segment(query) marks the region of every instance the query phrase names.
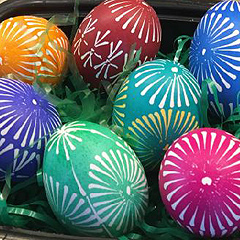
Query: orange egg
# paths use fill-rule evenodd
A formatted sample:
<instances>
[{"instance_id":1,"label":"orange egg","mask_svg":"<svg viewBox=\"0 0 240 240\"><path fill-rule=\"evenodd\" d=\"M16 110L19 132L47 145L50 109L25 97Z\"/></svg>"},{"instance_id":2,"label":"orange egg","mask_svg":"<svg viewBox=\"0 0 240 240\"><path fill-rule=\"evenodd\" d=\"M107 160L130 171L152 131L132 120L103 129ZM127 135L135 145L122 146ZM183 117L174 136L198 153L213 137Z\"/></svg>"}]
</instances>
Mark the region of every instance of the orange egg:
<instances>
[{"instance_id":1,"label":"orange egg","mask_svg":"<svg viewBox=\"0 0 240 240\"><path fill-rule=\"evenodd\" d=\"M0 23L0 77L9 77L23 81L31 84L38 77L41 82L56 84L60 81L63 74L66 69L67 61L68 39L62 30L55 25L43 18L31 16L19 16L17 17L10 18Z\"/></svg>"}]
</instances>

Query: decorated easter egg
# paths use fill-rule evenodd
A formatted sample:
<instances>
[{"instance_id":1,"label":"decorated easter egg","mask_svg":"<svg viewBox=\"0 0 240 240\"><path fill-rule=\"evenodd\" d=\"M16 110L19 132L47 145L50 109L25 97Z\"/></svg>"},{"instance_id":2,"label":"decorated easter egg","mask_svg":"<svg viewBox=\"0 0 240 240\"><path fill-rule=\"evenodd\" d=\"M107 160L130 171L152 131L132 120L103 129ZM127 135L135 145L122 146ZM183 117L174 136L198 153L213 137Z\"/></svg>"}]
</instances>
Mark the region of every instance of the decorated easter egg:
<instances>
[{"instance_id":1,"label":"decorated easter egg","mask_svg":"<svg viewBox=\"0 0 240 240\"><path fill-rule=\"evenodd\" d=\"M34 175L41 165L45 146L50 134L52 134L55 129L61 125L61 122L58 114L54 106L50 103L41 95L35 92L32 86L26 83L20 81L0 78L0 181L4 180L7 173L12 169L12 180L17 181L22 181Z\"/></svg>"},{"instance_id":2,"label":"decorated easter egg","mask_svg":"<svg viewBox=\"0 0 240 240\"><path fill-rule=\"evenodd\" d=\"M240 225L240 197L239 193L240 179L240 141L230 134L222 130L207 128L202 128L190 132L182 136L174 142L168 150L162 162L159 177L159 186L162 199L169 213L178 223L196 234L207 237L220 237L229 235L238 229Z\"/></svg>"},{"instance_id":3,"label":"decorated easter egg","mask_svg":"<svg viewBox=\"0 0 240 240\"><path fill-rule=\"evenodd\" d=\"M10 18L0 23L0 34L1 38L0 45L0 77L9 77L29 83L33 83L37 76L42 82L56 84L60 81L63 74L67 66L67 60L68 40L65 34L55 25L40 17L28 16L19 16L17 17Z\"/></svg>"},{"instance_id":4,"label":"decorated easter egg","mask_svg":"<svg viewBox=\"0 0 240 240\"><path fill-rule=\"evenodd\" d=\"M214 82L218 91L218 96L221 107L223 111L223 117L228 117L233 112L234 108L238 105L237 100L237 95L240 90L240 21L239 17L240 13L240 2L232 0L230 1L223 1L218 3L210 9L207 12L201 20L195 32L190 49L190 70L200 83L206 79L212 79ZM211 91L209 91L210 95L209 101L210 101L211 112L216 116L220 116L221 115L217 108L216 104Z\"/></svg>"},{"instance_id":5,"label":"decorated easter egg","mask_svg":"<svg viewBox=\"0 0 240 240\"><path fill-rule=\"evenodd\" d=\"M125 81L119 91L114 102L113 115L113 123L122 128L125 136L129 139L129 143L147 170L151 170L157 167L169 145L177 138L186 132L199 127L200 123L200 101L201 91L197 81L191 73L185 67L178 63L168 60L159 59L153 61L147 62L133 71Z\"/></svg>"},{"instance_id":6,"label":"decorated easter egg","mask_svg":"<svg viewBox=\"0 0 240 240\"><path fill-rule=\"evenodd\" d=\"M135 49L139 49L142 48L140 62L143 62L154 58L159 49L161 40L161 28L159 20L154 9L147 4L144 0L106 0L92 10L80 25L72 45L72 50L80 73L84 78L86 82L90 83L92 87L99 87L101 80L113 81L119 73L121 73L127 61L132 45L136 44Z\"/></svg>"},{"instance_id":7,"label":"decorated easter egg","mask_svg":"<svg viewBox=\"0 0 240 240\"><path fill-rule=\"evenodd\" d=\"M53 211L63 225L73 234L85 235L103 237L115 237L120 236L132 230L137 223L142 220L146 210L148 202L148 192L147 183L143 167L131 148L119 137L109 129L94 123L78 121L68 123L54 133L50 139L47 145L45 152L43 167L44 184L48 200Z\"/></svg>"}]
</instances>

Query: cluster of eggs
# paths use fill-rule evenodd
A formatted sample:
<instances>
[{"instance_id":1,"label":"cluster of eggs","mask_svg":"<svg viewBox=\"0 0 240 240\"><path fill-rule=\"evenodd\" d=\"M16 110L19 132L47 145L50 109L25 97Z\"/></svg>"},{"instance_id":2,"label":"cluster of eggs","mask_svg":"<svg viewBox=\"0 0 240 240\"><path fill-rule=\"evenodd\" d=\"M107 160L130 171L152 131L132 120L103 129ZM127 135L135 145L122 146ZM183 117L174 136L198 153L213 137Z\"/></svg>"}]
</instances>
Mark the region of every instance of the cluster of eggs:
<instances>
[{"instance_id":1,"label":"cluster of eggs","mask_svg":"<svg viewBox=\"0 0 240 240\"><path fill-rule=\"evenodd\" d=\"M240 141L230 134L222 130L210 128L201 128L183 135L179 138L175 140L165 155L160 167L159 178L159 187L162 199L170 215L182 226L194 233L204 237L221 237L228 236L240 228L240 198L239 191L240 169ZM189 64L190 70L201 85L204 80L210 79L215 83L219 105L213 95L213 90L210 86L208 90L209 109L212 117L221 119L225 119L234 113L234 109L239 105L238 101L239 85L240 40L239 23L240 4L238 1L226 0L218 3L208 10L201 20L194 34L190 49Z\"/></svg>"},{"instance_id":2,"label":"cluster of eggs","mask_svg":"<svg viewBox=\"0 0 240 240\"><path fill-rule=\"evenodd\" d=\"M192 40L190 51L190 70L176 61L161 59L155 59L161 43L161 26L155 11L143 0L106 0L93 9L81 23L71 46L71 50L79 72L91 88L99 87L103 81L113 82L123 70L126 64L133 45L141 51L138 67L125 79L115 98L112 116L113 123L123 130L123 139L109 129L93 123L82 121L69 122L63 125L56 109L43 94L35 91L31 84L36 80L55 85L59 83L67 70L68 40L60 28L45 19L31 16L14 17L0 23L0 34L2 39L0 46L0 180L4 180L10 168L13 181L21 181L33 176L39 167L43 166L43 181L48 201L58 220L74 234L107 237L117 237L129 232L144 218L148 205L148 186L145 171L159 170L159 187L162 199L170 215L182 226L194 233L207 237L221 237L231 234L239 228L240 218L239 173L240 141L230 134L218 129L202 128L201 113L201 82L210 77L215 82L222 112L219 112L210 89L209 93L210 109L213 115L228 117L237 105L238 86L239 38L239 19L240 4L233 0L218 3L209 10L201 20Z\"/></svg>"},{"instance_id":3,"label":"cluster of eggs","mask_svg":"<svg viewBox=\"0 0 240 240\"><path fill-rule=\"evenodd\" d=\"M76 121L62 125L60 118L56 109L42 93L38 93L31 84L38 80L44 83L56 85L62 80L67 69L69 42L64 32L50 21L35 16L20 16L8 19L2 22L0 26L1 41L0 46L0 152L0 180L4 180L10 169L12 181L23 181L35 175L36 171L42 166L43 170L43 181L49 203L60 222L75 234L116 237L131 231L144 217L148 204L148 187L144 169L141 163L128 144L109 129L93 123ZM141 62L153 59L156 55L160 46L161 38L161 26L155 11L144 1L137 0L133 1L106 1L95 8L84 20L81 24L72 45L72 51L81 75L89 82L91 87L99 86L102 80L112 81L124 68L132 45L137 42L136 49L142 48ZM115 23L109 25L109 20Z\"/></svg>"}]
</instances>

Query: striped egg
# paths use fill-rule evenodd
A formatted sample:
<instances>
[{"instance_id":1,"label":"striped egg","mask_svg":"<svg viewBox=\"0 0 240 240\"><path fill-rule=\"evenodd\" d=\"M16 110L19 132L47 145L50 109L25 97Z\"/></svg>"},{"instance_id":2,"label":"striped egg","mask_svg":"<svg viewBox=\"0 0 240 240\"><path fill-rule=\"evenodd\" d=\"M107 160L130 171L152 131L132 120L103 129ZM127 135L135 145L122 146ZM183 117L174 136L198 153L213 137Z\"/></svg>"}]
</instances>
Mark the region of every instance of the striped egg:
<instances>
[{"instance_id":1,"label":"striped egg","mask_svg":"<svg viewBox=\"0 0 240 240\"><path fill-rule=\"evenodd\" d=\"M6 173L12 170L12 180L17 181L22 181L34 175L41 165L45 146L50 134L52 134L55 129L61 125L61 122L58 114L54 106L50 103L41 95L35 92L32 86L20 81L0 78L0 181L4 181Z\"/></svg>"},{"instance_id":2,"label":"striped egg","mask_svg":"<svg viewBox=\"0 0 240 240\"><path fill-rule=\"evenodd\" d=\"M147 170L151 170L156 169L169 145L177 138L186 132L199 127L200 123L200 101L201 91L197 81L189 71L179 63L168 60L160 59L148 62L142 65L132 72L123 84L116 97L113 109L113 123L122 128L131 146Z\"/></svg>"},{"instance_id":3,"label":"striped egg","mask_svg":"<svg viewBox=\"0 0 240 240\"><path fill-rule=\"evenodd\" d=\"M77 121L68 123L54 133L50 139L46 147L43 165L43 180L48 201L53 211L59 220L72 234L102 237L118 237L132 230L136 224L143 219L148 203L148 191L147 182L143 167L131 148L119 137L107 128L90 122Z\"/></svg>"},{"instance_id":4,"label":"striped egg","mask_svg":"<svg viewBox=\"0 0 240 240\"><path fill-rule=\"evenodd\" d=\"M237 95L240 90L240 17L239 19L240 11L240 2L233 0L228 1L222 1L210 8L201 20L194 34L190 49L190 70L200 83L206 79L212 79L215 83L218 93L219 102L223 112L223 117L226 118L233 113L234 108L236 108L238 104ZM210 95L209 99L211 112L215 116L221 116L220 112L217 109L211 90L209 90Z\"/></svg>"},{"instance_id":5,"label":"striped egg","mask_svg":"<svg viewBox=\"0 0 240 240\"><path fill-rule=\"evenodd\" d=\"M148 5L144 0L106 0L92 10L83 21L80 25L72 45L72 49L80 74L84 77L85 81L91 84L91 87L99 87L102 80L113 81L123 69L127 62L130 50L133 44L136 44L135 49L141 49L140 63L151 59L155 57L159 49L161 40L161 28L159 20L156 13L153 8Z\"/></svg>"},{"instance_id":6,"label":"striped egg","mask_svg":"<svg viewBox=\"0 0 240 240\"><path fill-rule=\"evenodd\" d=\"M238 229L240 224L240 141L230 134L222 130L210 128L203 128L189 132L182 136L174 142L168 150L162 162L159 177L159 186L162 199L169 213L178 223L194 233L206 237L219 237L228 236Z\"/></svg>"},{"instance_id":7,"label":"striped egg","mask_svg":"<svg viewBox=\"0 0 240 240\"><path fill-rule=\"evenodd\" d=\"M55 25L40 17L28 16L18 16L3 21L0 25L0 77L9 77L32 84L37 78L43 82L48 83L55 84L59 83L63 74L66 69L67 60L68 40L65 34Z\"/></svg>"}]
</instances>

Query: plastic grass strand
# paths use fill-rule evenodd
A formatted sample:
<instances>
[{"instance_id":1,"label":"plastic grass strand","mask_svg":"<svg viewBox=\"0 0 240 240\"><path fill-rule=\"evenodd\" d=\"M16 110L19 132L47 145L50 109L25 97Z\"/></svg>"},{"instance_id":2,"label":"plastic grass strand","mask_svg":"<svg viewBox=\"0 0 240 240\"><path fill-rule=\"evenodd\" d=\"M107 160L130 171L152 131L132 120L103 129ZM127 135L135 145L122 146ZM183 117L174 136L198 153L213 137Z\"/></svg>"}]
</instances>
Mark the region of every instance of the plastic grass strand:
<instances>
[{"instance_id":1,"label":"plastic grass strand","mask_svg":"<svg viewBox=\"0 0 240 240\"><path fill-rule=\"evenodd\" d=\"M179 37L174 41L177 41L178 45L178 47L173 60L175 62L179 62L180 57L183 51L184 47L187 42L191 40L191 37L184 35L183 35Z\"/></svg>"},{"instance_id":2,"label":"plastic grass strand","mask_svg":"<svg viewBox=\"0 0 240 240\"><path fill-rule=\"evenodd\" d=\"M43 214L41 214L35 211L29 210L24 208L12 207L8 207L7 210L9 214L13 215L26 216L46 223L47 222L56 232L60 233L64 232L62 230L63 228L59 223L50 217Z\"/></svg>"},{"instance_id":3,"label":"plastic grass strand","mask_svg":"<svg viewBox=\"0 0 240 240\"><path fill-rule=\"evenodd\" d=\"M207 81L203 81L202 83L202 87L201 104L201 108L202 116L201 114L202 118L201 121L204 127L211 127L211 126L208 120L208 110L209 106L208 101L208 85Z\"/></svg>"}]
</instances>

